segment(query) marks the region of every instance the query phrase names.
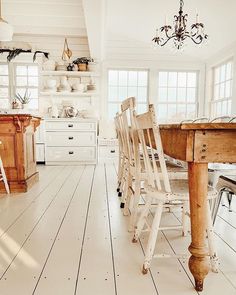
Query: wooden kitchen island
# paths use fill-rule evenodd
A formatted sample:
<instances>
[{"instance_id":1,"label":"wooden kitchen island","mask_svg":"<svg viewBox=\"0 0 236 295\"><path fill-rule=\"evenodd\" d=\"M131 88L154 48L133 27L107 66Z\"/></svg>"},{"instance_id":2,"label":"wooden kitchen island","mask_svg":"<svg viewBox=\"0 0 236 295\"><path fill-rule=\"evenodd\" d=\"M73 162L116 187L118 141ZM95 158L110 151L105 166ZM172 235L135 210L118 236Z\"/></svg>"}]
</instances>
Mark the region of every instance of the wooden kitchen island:
<instances>
[{"instance_id":1,"label":"wooden kitchen island","mask_svg":"<svg viewBox=\"0 0 236 295\"><path fill-rule=\"evenodd\" d=\"M27 114L0 114L0 154L2 159L10 189L11 192L26 192L34 183L38 181L39 176L36 170L35 147L35 132L40 123L40 118ZM0 192L6 192L3 184L1 181L0 186Z\"/></svg>"}]
</instances>

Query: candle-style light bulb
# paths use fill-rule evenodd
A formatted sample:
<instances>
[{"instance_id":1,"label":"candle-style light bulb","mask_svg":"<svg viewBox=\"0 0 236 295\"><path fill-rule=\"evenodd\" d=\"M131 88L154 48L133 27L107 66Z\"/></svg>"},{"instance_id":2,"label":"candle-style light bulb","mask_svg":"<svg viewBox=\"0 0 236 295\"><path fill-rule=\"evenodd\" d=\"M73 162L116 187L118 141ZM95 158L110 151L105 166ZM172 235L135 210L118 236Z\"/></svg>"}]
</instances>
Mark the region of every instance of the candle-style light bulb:
<instances>
[{"instance_id":1,"label":"candle-style light bulb","mask_svg":"<svg viewBox=\"0 0 236 295\"><path fill-rule=\"evenodd\" d=\"M196 13L196 23L199 23L199 15L200 14Z\"/></svg>"},{"instance_id":2,"label":"candle-style light bulb","mask_svg":"<svg viewBox=\"0 0 236 295\"><path fill-rule=\"evenodd\" d=\"M167 26L167 16L165 14L165 26Z\"/></svg>"}]
</instances>

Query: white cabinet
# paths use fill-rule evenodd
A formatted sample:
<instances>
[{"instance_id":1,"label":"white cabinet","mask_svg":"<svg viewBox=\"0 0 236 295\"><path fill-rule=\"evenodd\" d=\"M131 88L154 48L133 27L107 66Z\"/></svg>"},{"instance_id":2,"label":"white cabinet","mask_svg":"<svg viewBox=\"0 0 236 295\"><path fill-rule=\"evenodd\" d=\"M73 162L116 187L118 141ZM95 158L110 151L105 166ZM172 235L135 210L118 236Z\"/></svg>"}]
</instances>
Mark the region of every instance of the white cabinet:
<instances>
[{"instance_id":1,"label":"white cabinet","mask_svg":"<svg viewBox=\"0 0 236 295\"><path fill-rule=\"evenodd\" d=\"M97 121L93 119L47 119L45 123L45 136L46 144L45 151L46 165L66 165L93 164L97 164Z\"/></svg>"},{"instance_id":2,"label":"white cabinet","mask_svg":"<svg viewBox=\"0 0 236 295\"><path fill-rule=\"evenodd\" d=\"M103 139L99 138L98 143L99 141L99 161L100 163L104 163L117 162L119 157L119 151L118 140L116 139Z\"/></svg>"},{"instance_id":3,"label":"white cabinet","mask_svg":"<svg viewBox=\"0 0 236 295\"><path fill-rule=\"evenodd\" d=\"M36 162L45 162L45 124L44 120L41 120L40 126L37 129L35 134L36 148Z\"/></svg>"}]
</instances>

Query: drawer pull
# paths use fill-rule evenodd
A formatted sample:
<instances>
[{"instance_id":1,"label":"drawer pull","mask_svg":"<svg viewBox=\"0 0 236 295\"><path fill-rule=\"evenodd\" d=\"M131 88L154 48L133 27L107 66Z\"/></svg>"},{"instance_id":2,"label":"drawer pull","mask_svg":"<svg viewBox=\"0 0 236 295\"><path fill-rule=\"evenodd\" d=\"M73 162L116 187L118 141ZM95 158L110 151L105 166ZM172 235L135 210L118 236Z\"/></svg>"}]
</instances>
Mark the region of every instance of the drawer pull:
<instances>
[{"instance_id":1,"label":"drawer pull","mask_svg":"<svg viewBox=\"0 0 236 295\"><path fill-rule=\"evenodd\" d=\"M114 153L115 153L115 150L112 150L109 152Z\"/></svg>"},{"instance_id":2,"label":"drawer pull","mask_svg":"<svg viewBox=\"0 0 236 295\"><path fill-rule=\"evenodd\" d=\"M75 138L73 137L68 137L69 140L73 140Z\"/></svg>"},{"instance_id":3,"label":"drawer pull","mask_svg":"<svg viewBox=\"0 0 236 295\"><path fill-rule=\"evenodd\" d=\"M71 155L75 153L73 151L69 151L70 156Z\"/></svg>"},{"instance_id":4,"label":"drawer pull","mask_svg":"<svg viewBox=\"0 0 236 295\"><path fill-rule=\"evenodd\" d=\"M68 124L68 127L73 127L73 124Z\"/></svg>"}]
</instances>

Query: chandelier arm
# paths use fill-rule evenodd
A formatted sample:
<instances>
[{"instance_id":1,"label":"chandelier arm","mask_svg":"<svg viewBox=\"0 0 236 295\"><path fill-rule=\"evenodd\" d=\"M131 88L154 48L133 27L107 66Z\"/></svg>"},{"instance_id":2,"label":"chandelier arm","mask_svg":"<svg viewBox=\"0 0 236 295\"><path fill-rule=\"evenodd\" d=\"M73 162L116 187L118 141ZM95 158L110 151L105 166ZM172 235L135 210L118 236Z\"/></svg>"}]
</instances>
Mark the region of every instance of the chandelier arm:
<instances>
[{"instance_id":1,"label":"chandelier arm","mask_svg":"<svg viewBox=\"0 0 236 295\"><path fill-rule=\"evenodd\" d=\"M168 31L165 30L165 34L167 38L170 38L173 37L168 35Z\"/></svg>"},{"instance_id":2,"label":"chandelier arm","mask_svg":"<svg viewBox=\"0 0 236 295\"><path fill-rule=\"evenodd\" d=\"M195 44L200 45L203 41L203 39L199 39L201 40L198 42L193 38L189 36L190 38Z\"/></svg>"},{"instance_id":3,"label":"chandelier arm","mask_svg":"<svg viewBox=\"0 0 236 295\"><path fill-rule=\"evenodd\" d=\"M164 43L159 46L165 46L169 41L175 37L177 36L175 35L170 37L164 42Z\"/></svg>"}]
</instances>

